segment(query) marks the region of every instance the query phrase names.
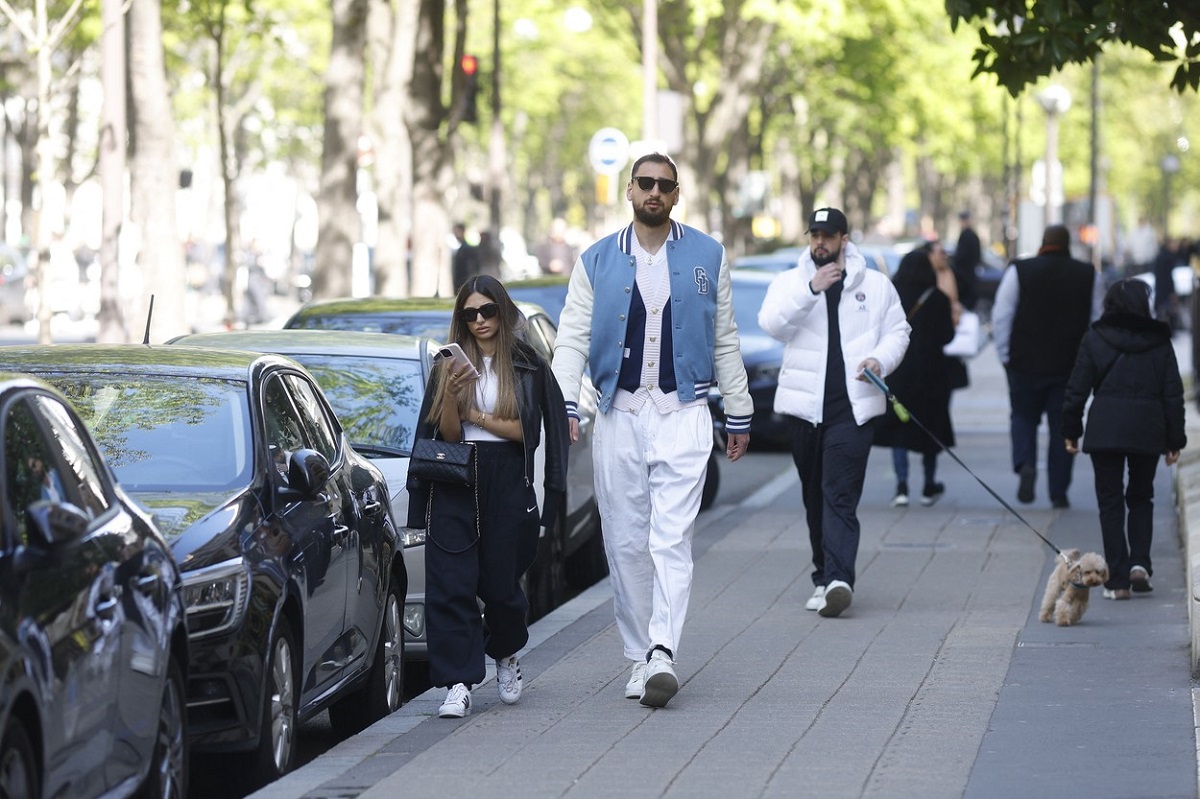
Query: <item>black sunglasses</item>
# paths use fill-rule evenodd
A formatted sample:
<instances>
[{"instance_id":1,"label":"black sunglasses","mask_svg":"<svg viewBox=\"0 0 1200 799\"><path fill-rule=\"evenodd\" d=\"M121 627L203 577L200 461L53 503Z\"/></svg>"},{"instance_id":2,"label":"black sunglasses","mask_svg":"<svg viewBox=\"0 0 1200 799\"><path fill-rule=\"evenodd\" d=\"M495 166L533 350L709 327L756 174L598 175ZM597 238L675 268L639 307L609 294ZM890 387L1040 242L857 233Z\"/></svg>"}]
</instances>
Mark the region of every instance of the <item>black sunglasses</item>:
<instances>
[{"instance_id":1,"label":"black sunglasses","mask_svg":"<svg viewBox=\"0 0 1200 799\"><path fill-rule=\"evenodd\" d=\"M485 321L495 317L499 314L500 310L497 303L491 303L487 303L477 308L467 307L461 309L458 313L461 320L467 323L475 322L481 316Z\"/></svg>"},{"instance_id":2,"label":"black sunglasses","mask_svg":"<svg viewBox=\"0 0 1200 799\"><path fill-rule=\"evenodd\" d=\"M663 194L671 194L678 186L678 182L674 180L663 178L655 178L647 176L640 176L633 179L641 190L646 191L651 191L654 187L656 183Z\"/></svg>"}]
</instances>

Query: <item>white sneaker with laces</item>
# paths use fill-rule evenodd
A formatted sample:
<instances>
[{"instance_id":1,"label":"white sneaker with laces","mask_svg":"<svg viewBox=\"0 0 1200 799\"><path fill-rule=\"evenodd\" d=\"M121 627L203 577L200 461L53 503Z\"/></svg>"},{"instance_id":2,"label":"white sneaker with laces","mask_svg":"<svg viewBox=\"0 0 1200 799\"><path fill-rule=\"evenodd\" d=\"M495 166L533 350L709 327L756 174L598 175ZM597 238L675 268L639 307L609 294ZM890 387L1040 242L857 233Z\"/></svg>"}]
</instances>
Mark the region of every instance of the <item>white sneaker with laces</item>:
<instances>
[{"instance_id":1,"label":"white sneaker with laces","mask_svg":"<svg viewBox=\"0 0 1200 799\"><path fill-rule=\"evenodd\" d=\"M813 595L806 601L805 610L814 611L818 610L822 603L826 590L825 586L816 586Z\"/></svg>"},{"instance_id":2,"label":"white sneaker with laces","mask_svg":"<svg viewBox=\"0 0 1200 799\"><path fill-rule=\"evenodd\" d=\"M818 609L819 615L823 617L837 617L850 606L852 599L852 591L848 583L840 580L835 580L830 582L826 589L821 605Z\"/></svg>"},{"instance_id":3,"label":"white sneaker with laces","mask_svg":"<svg viewBox=\"0 0 1200 799\"><path fill-rule=\"evenodd\" d=\"M505 704L511 705L516 703L520 698L522 691L522 679L519 661L516 654L506 658L495 660L496 675L500 699Z\"/></svg>"},{"instance_id":4,"label":"white sneaker with laces","mask_svg":"<svg viewBox=\"0 0 1200 799\"><path fill-rule=\"evenodd\" d=\"M440 718L462 718L470 713L471 705L471 696L470 691L463 683L458 683L449 688L446 699L440 707L438 714Z\"/></svg>"},{"instance_id":5,"label":"white sneaker with laces","mask_svg":"<svg viewBox=\"0 0 1200 799\"><path fill-rule=\"evenodd\" d=\"M679 684L673 668L674 662L666 652L661 649L654 649L645 668L645 681L644 688L640 701L643 706L659 708L665 707L671 698L678 692Z\"/></svg>"},{"instance_id":6,"label":"white sneaker with laces","mask_svg":"<svg viewBox=\"0 0 1200 799\"><path fill-rule=\"evenodd\" d=\"M641 699L643 693L645 681L645 675L647 664L645 661L638 661L633 665L631 675L625 687L625 697L631 699Z\"/></svg>"}]
</instances>

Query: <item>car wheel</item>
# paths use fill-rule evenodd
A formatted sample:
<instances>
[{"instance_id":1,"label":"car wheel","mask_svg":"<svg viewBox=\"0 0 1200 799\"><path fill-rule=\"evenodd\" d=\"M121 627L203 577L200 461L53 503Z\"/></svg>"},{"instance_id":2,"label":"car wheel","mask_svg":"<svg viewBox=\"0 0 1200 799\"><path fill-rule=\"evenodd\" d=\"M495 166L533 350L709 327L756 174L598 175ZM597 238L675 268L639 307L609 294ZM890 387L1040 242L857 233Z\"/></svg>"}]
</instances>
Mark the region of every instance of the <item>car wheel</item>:
<instances>
[{"instance_id":1,"label":"car wheel","mask_svg":"<svg viewBox=\"0 0 1200 799\"><path fill-rule=\"evenodd\" d=\"M366 684L358 690L329 707L330 722L339 735L348 736L356 733L400 708L404 695L405 664L404 659L403 600L393 576L384 604L379 638Z\"/></svg>"},{"instance_id":2,"label":"car wheel","mask_svg":"<svg viewBox=\"0 0 1200 799\"><path fill-rule=\"evenodd\" d=\"M601 523L598 511L593 511L592 535L568 558L566 565L566 579L572 587L580 590L590 587L608 574L608 565L604 547Z\"/></svg>"},{"instance_id":3,"label":"car wheel","mask_svg":"<svg viewBox=\"0 0 1200 799\"><path fill-rule=\"evenodd\" d=\"M185 688L182 667L172 658L169 664L157 726L155 746L150 771L140 793L143 799L181 799L186 795L188 783L188 752L186 730L186 711Z\"/></svg>"},{"instance_id":4,"label":"car wheel","mask_svg":"<svg viewBox=\"0 0 1200 799\"><path fill-rule=\"evenodd\" d=\"M40 790L38 768L33 746L22 722L14 716L6 728L0 748L0 795L8 799L40 799Z\"/></svg>"},{"instance_id":5,"label":"car wheel","mask_svg":"<svg viewBox=\"0 0 1200 799\"><path fill-rule=\"evenodd\" d=\"M293 632L284 620L276 634L267 665L259 743L254 753L250 772L256 787L273 782L291 770L296 748L296 694Z\"/></svg>"}]
</instances>

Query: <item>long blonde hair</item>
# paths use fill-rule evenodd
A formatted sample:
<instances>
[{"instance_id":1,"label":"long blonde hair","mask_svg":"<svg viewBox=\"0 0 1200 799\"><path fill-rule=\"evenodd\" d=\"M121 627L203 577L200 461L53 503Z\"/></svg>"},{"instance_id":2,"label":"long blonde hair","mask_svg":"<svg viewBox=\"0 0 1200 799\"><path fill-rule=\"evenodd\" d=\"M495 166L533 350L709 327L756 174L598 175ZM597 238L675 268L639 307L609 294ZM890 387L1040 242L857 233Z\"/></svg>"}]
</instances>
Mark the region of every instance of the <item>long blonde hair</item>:
<instances>
[{"instance_id":1,"label":"long blonde hair","mask_svg":"<svg viewBox=\"0 0 1200 799\"><path fill-rule=\"evenodd\" d=\"M522 346L516 332L525 325L525 320L500 281L490 275L479 275L469 278L461 287L457 293L447 341L458 343L481 374L484 372L483 353L468 325L460 316L467 299L473 294L479 293L496 303L499 309L495 351L491 362L497 382L497 401L494 416L504 419L518 419L520 403L513 361L513 353ZM434 423L440 419L441 409L447 393L447 384L439 375L427 420ZM459 414L464 417L470 407L470 398L459 401Z\"/></svg>"}]
</instances>

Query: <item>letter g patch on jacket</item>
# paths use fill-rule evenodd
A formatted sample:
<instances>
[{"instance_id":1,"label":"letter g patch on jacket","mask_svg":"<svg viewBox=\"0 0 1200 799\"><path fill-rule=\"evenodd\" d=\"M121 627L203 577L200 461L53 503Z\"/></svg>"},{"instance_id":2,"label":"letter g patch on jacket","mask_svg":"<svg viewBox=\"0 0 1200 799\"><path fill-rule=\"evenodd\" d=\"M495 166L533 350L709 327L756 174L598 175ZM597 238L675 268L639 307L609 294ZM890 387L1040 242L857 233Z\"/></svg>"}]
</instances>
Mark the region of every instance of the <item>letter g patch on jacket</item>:
<instances>
[{"instance_id":1,"label":"letter g patch on jacket","mask_svg":"<svg viewBox=\"0 0 1200 799\"><path fill-rule=\"evenodd\" d=\"M707 294L709 290L709 279L703 267L698 266L694 268L695 282L696 280L698 294L703 295Z\"/></svg>"}]
</instances>

